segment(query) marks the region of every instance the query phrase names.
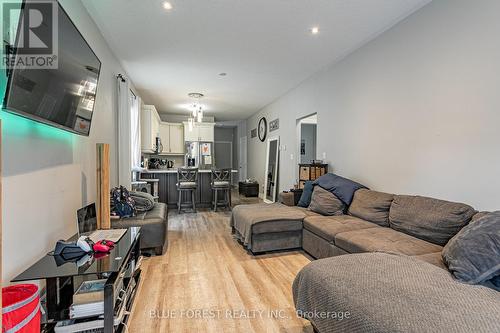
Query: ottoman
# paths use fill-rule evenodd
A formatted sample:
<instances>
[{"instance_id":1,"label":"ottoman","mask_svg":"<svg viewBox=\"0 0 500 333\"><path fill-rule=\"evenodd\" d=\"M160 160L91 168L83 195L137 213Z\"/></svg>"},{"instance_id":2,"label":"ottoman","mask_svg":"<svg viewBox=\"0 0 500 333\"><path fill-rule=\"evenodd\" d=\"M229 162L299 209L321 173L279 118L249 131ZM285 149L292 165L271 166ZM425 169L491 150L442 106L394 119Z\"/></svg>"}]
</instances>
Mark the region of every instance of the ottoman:
<instances>
[{"instance_id":1,"label":"ottoman","mask_svg":"<svg viewBox=\"0 0 500 333\"><path fill-rule=\"evenodd\" d=\"M254 254L271 251L300 248L302 245L302 224L306 214L296 207L291 207L278 203L272 204L264 204L242 205L237 206L232 210L231 223L232 231L236 239L240 241L246 248Z\"/></svg>"}]
</instances>

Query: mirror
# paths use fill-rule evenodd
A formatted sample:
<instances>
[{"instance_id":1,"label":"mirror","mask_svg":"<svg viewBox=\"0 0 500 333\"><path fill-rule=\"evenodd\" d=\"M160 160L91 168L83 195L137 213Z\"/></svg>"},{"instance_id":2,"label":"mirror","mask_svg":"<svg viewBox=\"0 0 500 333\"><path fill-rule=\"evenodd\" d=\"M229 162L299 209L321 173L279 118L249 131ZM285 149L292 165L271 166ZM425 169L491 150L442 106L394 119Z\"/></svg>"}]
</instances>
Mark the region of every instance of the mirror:
<instances>
[{"instance_id":1,"label":"mirror","mask_svg":"<svg viewBox=\"0 0 500 333\"><path fill-rule=\"evenodd\" d=\"M279 159L279 138L272 138L268 140L267 147L266 169L265 178L265 195L264 202L271 203L276 201L278 186Z\"/></svg>"},{"instance_id":2,"label":"mirror","mask_svg":"<svg viewBox=\"0 0 500 333\"><path fill-rule=\"evenodd\" d=\"M299 120L300 142L300 151L299 149L300 163L303 164L307 164L311 163L311 161L316 159L317 153L317 118L316 113L312 115Z\"/></svg>"}]
</instances>

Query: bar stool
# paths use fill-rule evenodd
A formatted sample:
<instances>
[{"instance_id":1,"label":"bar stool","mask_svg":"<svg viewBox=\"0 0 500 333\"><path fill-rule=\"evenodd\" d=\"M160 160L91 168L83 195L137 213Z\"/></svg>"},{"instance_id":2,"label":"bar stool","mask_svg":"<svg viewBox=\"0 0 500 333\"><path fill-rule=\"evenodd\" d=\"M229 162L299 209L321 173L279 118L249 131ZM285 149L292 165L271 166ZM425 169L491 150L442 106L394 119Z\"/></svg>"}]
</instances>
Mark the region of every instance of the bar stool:
<instances>
[{"instance_id":1,"label":"bar stool","mask_svg":"<svg viewBox=\"0 0 500 333\"><path fill-rule=\"evenodd\" d=\"M231 169L213 169L211 173L211 186L213 194L213 199L212 203L214 207L214 211L216 211L219 204L223 205L231 209L232 200L231 191L232 174ZM218 195L219 191L224 191L224 201L218 201Z\"/></svg>"},{"instance_id":2,"label":"bar stool","mask_svg":"<svg viewBox=\"0 0 500 333\"><path fill-rule=\"evenodd\" d=\"M195 193L198 187L198 168L179 168L177 174L177 184L176 184L178 192L178 213L180 213L182 206L186 207L192 206L193 211L196 212ZM185 204L182 203L182 196L184 192L191 192L191 205L189 203Z\"/></svg>"}]
</instances>

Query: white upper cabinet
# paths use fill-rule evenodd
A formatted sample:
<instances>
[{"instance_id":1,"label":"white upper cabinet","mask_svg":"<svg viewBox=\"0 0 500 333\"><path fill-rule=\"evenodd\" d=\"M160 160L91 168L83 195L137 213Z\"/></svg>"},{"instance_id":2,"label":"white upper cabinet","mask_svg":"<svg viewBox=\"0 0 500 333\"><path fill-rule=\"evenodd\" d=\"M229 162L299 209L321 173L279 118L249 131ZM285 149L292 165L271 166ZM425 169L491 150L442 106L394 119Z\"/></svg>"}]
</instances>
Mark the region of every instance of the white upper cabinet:
<instances>
[{"instance_id":1,"label":"white upper cabinet","mask_svg":"<svg viewBox=\"0 0 500 333\"><path fill-rule=\"evenodd\" d=\"M199 141L206 142L214 142L214 130L215 124L213 123L199 123L197 126L199 130L198 134L199 136Z\"/></svg>"},{"instance_id":2,"label":"white upper cabinet","mask_svg":"<svg viewBox=\"0 0 500 333\"><path fill-rule=\"evenodd\" d=\"M199 134L198 127L194 126L190 130L188 123L185 122L184 125L184 141L188 142L197 141L198 141L199 137L198 132Z\"/></svg>"},{"instance_id":3,"label":"white upper cabinet","mask_svg":"<svg viewBox=\"0 0 500 333\"><path fill-rule=\"evenodd\" d=\"M176 154L184 154L184 148L185 150L184 141L184 128L182 124L170 124L169 130L170 130L169 136L170 142L170 152Z\"/></svg>"},{"instance_id":4,"label":"white upper cabinet","mask_svg":"<svg viewBox=\"0 0 500 333\"><path fill-rule=\"evenodd\" d=\"M213 142L214 142L214 131L215 123L199 123L195 122L192 130L189 130L188 122L184 122L184 140L187 141Z\"/></svg>"},{"instance_id":5,"label":"white upper cabinet","mask_svg":"<svg viewBox=\"0 0 500 333\"><path fill-rule=\"evenodd\" d=\"M179 123L173 123L161 122L159 126L159 135L163 148L162 154L184 154L184 132L183 125Z\"/></svg>"},{"instance_id":6,"label":"white upper cabinet","mask_svg":"<svg viewBox=\"0 0 500 333\"><path fill-rule=\"evenodd\" d=\"M156 109L153 105L144 105L141 112L141 147L142 151L147 152L154 152L156 148L156 138L159 134L161 120L158 113Z\"/></svg>"}]
</instances>

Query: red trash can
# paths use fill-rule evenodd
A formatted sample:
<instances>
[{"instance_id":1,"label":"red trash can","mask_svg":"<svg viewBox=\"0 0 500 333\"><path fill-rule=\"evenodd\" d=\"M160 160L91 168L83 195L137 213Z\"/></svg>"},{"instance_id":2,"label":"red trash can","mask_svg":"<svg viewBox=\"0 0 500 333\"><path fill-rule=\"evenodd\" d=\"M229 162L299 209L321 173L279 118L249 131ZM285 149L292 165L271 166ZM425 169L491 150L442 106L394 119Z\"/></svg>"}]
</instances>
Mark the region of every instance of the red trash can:
<instances>
[{"instance_id":1,"label":"red trash can","mask_svg":"<svg viewBox=\"0 0 500 333\"><path fill-rule=\"evenodd\" d=\"M2 288L2 331L5 333L12 333L16 332L23 333L31 333L40 332L40 321L41 317L40 306L39 291L37 286L33 284L20 284Z\"/></svg>"}]
</instances>

